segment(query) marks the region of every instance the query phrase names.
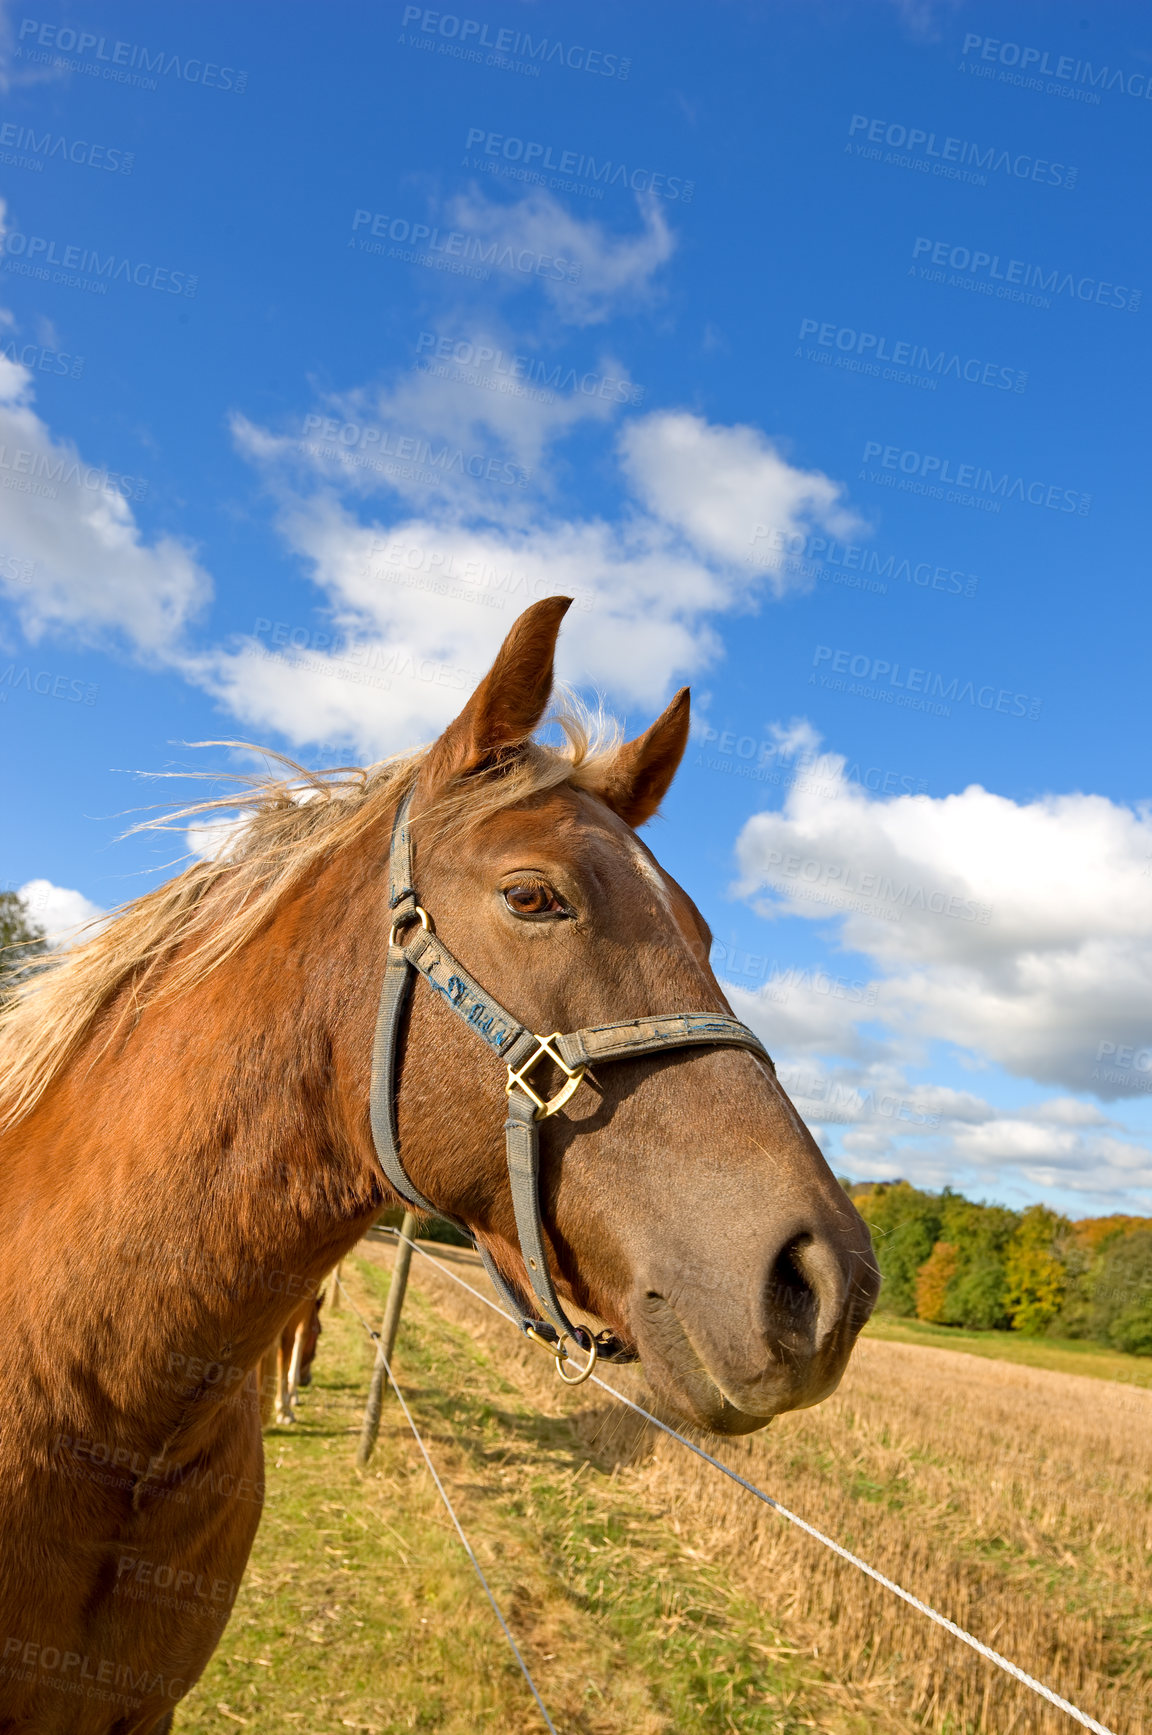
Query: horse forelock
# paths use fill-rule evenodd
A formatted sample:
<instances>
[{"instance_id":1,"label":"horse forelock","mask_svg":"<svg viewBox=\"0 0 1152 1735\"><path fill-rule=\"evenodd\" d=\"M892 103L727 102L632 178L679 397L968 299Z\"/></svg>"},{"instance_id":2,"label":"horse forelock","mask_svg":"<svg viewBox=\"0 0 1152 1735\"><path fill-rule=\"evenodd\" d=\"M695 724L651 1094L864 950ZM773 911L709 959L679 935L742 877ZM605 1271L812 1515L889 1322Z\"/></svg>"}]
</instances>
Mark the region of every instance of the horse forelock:
<instances>
[{"instance_id":1,"label":"horse forelock","mask_svg":"<svg viewBox=\"0 0 1152 1735\"><path fill-rule=\"evenodd\" d=\"M193 988L239 951L324 864L347 851L383 820L416 782L431 749L425 746L369 767L308 772L280 755L259 748L272 760L291 766L295 775L240 779L246 792L191 803L132 830L172 830L200 818L240 811L239 821L215 855L195 862L167 883L120 907L97 932L35 968L0 1015L0 1130L24 1119L67 1065L106 1011L119 1002L107 1039L122 1033L148 1004ZM462 778L420 811L414 826L418 847L479 825L494 814L563 784L592 787L619 739L615 723L589 714L570 695L552 719L565 737L562 748L533 739L489 769Z\"/></svg>"}]
</instances>

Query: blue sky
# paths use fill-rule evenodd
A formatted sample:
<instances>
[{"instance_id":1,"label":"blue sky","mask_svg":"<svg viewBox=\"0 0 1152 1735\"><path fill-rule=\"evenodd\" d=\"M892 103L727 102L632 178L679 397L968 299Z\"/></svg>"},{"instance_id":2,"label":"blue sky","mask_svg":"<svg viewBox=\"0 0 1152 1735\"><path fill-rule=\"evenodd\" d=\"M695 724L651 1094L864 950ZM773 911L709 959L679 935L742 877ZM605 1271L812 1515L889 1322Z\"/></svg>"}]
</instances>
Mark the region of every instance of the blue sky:
<instances>
[{"instance_id":1,"label":"blue sky","mask_svg":"<svg viewBox=\"0 0 1152 1735\"><path fill-rule=\"evenodd\" d=\"M8 799L0 872L51 926L135 894L165 856L144 839L116 842L126 810L155 796L128 773L228 761L178 744L240 734L319 762L376 756L430 737L455 711L524 601L560 589L576 595L559 670L640 729L682 681L694 687L697 732L652 844L706 911L735 1007L763 1033L836 1168L855 1177L900 1175L1018 1204L1042 1197L1074 1213L1152 1209L1151 840L1146 769L1145 437L1152 260L1140 213L1152 134L1152 42L1142 8L934 4L472 4L457 12L394 5L8 7L0 159L5 216L0 286L0 712Z\"/></svg>"}]
</instances>

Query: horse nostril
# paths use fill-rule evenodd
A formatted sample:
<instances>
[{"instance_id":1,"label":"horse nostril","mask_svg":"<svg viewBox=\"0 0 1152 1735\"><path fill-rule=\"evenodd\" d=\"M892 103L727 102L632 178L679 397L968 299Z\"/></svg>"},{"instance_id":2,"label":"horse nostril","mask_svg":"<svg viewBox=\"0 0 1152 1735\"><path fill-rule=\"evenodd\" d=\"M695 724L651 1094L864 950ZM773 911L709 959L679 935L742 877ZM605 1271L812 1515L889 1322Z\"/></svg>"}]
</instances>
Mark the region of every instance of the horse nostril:
<instances>
[{"instance_id":1,"label":"horse nostril","mask_svg":"<svg viewBox=\"0 0 1152 1735\"><path fill-rule=\"evenodd\" d=\"M805 1250L812 1244L812 1235L802 1234L795 1237L780 1250L769 1273L765 1290L765 1299L773 1325L778 1329L782 1325L807 1335L812 1332L819 1306L818 1298L804 1265Z\"/></svg>"}]
</instances>

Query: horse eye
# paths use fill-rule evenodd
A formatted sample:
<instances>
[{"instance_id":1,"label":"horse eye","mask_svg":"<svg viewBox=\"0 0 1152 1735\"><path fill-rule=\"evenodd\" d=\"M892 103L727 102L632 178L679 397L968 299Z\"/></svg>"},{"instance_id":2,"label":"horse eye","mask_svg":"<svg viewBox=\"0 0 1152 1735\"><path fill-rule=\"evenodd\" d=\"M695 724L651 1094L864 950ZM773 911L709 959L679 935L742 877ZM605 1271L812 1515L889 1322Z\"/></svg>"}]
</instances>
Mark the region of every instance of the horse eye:
<instances>
[{"instance_id":1,"label":"horse eye","mask_svg":"<svg viewBox=\"0 0 1152 1735\"><path fill-rule=\"evenodd\" d=\"M526 916L564 914L564 908L550 887L542 883L516 885L505 888L503 895L507 906L515 915Z\"/></svg>"}]
</instances>

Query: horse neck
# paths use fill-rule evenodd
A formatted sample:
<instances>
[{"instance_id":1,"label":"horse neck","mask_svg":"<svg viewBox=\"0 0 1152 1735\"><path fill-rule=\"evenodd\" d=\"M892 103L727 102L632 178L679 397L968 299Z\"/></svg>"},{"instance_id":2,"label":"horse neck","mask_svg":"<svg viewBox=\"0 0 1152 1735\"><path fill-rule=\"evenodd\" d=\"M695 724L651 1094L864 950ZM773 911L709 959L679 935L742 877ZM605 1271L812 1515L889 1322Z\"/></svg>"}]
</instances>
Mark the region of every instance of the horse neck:
<instances>
[{"instance_id":1,"label":"horse neck","mask_svg":"<svg viewBox=\"0 0 1152 1735\"><path fill-rule=\"evenodd\" d=\"M6 1139L7 1188L0 1204L0 1278L11 1317L23 1319L29 1363L59 1369L83 1346L96 1347L102 1392L116 1410L170 1421L200 1369L221 1364L231 1372L215 1376L223 1391L273 1341L288 1314L357 1240L384 1202L366 1125L371 1039L386 930L378 856L329 863L304 894L287 899L265 929L194 988L149 1002L128 1031L108 1040L116 1006L34 1113ZM75 1389L60 1402L86 1403Z\"/></svg>"}]
</instances>

